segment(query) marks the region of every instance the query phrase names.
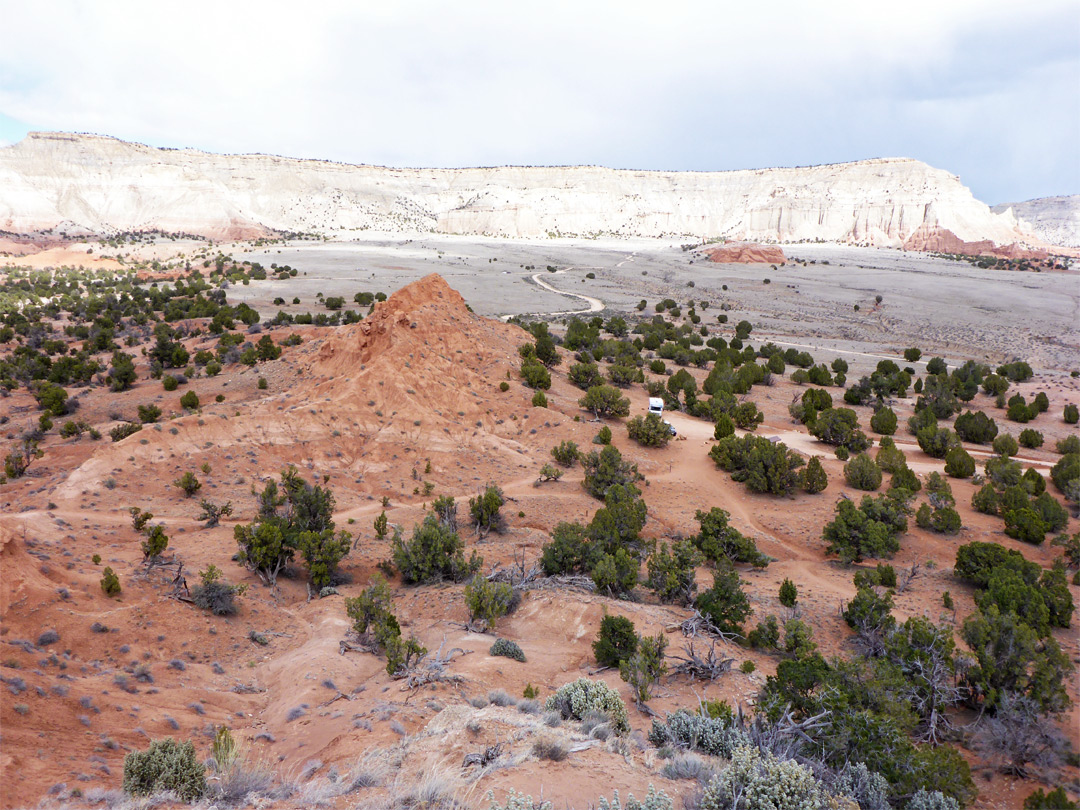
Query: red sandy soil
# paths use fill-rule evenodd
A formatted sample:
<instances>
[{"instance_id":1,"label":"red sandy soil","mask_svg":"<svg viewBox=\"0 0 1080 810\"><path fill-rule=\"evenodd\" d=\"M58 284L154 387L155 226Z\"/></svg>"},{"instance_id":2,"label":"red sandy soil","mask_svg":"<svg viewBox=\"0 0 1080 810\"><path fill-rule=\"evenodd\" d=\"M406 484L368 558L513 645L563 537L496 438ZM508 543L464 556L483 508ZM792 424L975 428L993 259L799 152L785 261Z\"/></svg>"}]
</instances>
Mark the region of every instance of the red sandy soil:
<instances>
[{"instance_id":1,"label":"red sandy soil","mask_svg":"<svg viewBox=\"0 0 1080 810\"><path fill-rule=\"evenodd\" d=\"M781 247L753 243L739 242L732 242L708 248L704 251L708 260L715 263L754 264L773 264L782 265L788 261Z\"/></svg>"},{"instance_id":2,"label":"red sandy soil","mask_svg":"<svg viewBox=\"0 0 1080 810\"><path fill-rule=\"evenodd\" d=\"M112 259L103 258L89 253L85 250L62 247L52 247L42 250L6 256L0 255L0 267L9 266L31 267L37 269L56 267L84 267L97 269L114 270L122 269L123 265Z\"/></svg>"},{"instance_id":3,"label":"red sandy soil","mask_svg":"<svg viewBox=\"0 0 1080 810\"><path fill-rule=\"evenodd\" d=\"M354 326L274 330L276 343L295 330L306 340L276 361L191 380L204 406L192 415L142 369L135 389L117 396L99 388L80 391L80 416L106 433L102 440L49 438L26 476L0 489L0 673L26 686L0 689L0 807L29 806L60 782L59 798L73 789L119 788L124 754L166 735L192 739L205 757L215 725L227 725L277 773L297 780L306 762L320 761L314 780L349 768L368 751L389 769L385 785L329 801L330 806L387 806L395 775L407 783L434 767L447 772L464 806L483 806L486 791L513 788L579 808L616 788L642 796L650 783L674 796L692 790L690 783L665 779L655 750L644 741L652 720L632 705L630 691L613 670L597 674L624 696L634 732L625 746L573 736L574 723L547 730L537 716L506 707L475 708L465 700L501 688L516 699L529 682L546 698L565 682L596 673L591 647L604 611L631 617L641 633L669 632L669 654L679 654L684 640L672 627L690 614L683 608L659 605L645 589L639 602L616 601L583 591L529 591L516 613L498 622L497 634L520 643L528 663L487 656L494 636L468 632L461 584L413 588L395 582L395 610L404 628L432 648L466 650L448 668L464 682L408 690L386 675L381 657L338 649L348 625L342 599L359 593L390 553L390 542L376 540L371 525L387 496L389 520L409 532L434 495L455 495L464 526L468 498L492 481L504 488L508 531L479 541L465 528L466 550L483 554L485 571L521 555L533 562L556 522L589 519L599 504L580 487L580 466L555 483L534 483L553 446L568 438L587 451L598 428L576 405L581 393L567 382L568 355L554 376L547 409L531 407L532 392L519 383L517 346L530 339L520 328L475 316L439 276L430 276L395 293ZM770 612L785 618L776 593L784 577L799 585L801 612L825 655L851 654L851 634L838 613L855 592L851 570L826 559L821 532L839 498L861 496L844 485L841 463L792 423L786 407L801 390L785 379L751 394L767 416L758 434L781 436L799 450L821 455L831 481L825 493L781 498L751 494L708 460L713 425L672 413L680 437L663 449L641 449L612 421L615 443L646 475L647 537L661 539L696 531L695 510L719 506L776 561L763 570L741 570L758 621ZM311 482L325 480L336 496L338 526L354 533L358 546L341 566L353 580L336 595L310 601L302 576L281 579L275 592L234 562L233 526L254 518L253 489L291 463ZM957 547L973 540L994 540L1048 567L1060 550L1023 545L1003 535L1001 521L971 511L972 483L951 481L966 528L950 539L911 528L893 562L898 570L919 563L922 572L896 600L898 620L915 614L958 624L974 607L972 591L950 576ZM170 534L169 554L182 561L190 583L211 562L248 589L233 617L215 617L169 597L168 575L145 571L128 513L131 505L151 510ZM721 642L737 667L713 684L667 676L649 706L658 713L697 704L699 696L748 706L779 658ZM1036 785L986 771L977 755L966 753L975 768L979 808L1017 808ZM1072 382L1051 392L1051 411L1035 425L1047 434L1044 449L1023 452L1045 470L1067 426L1051 418L1078 390ZM164 420L114 444L106 437L115 413L133 419L137 404L161 405ZM471 779L459 767L463 757L497 741L505 743L513 765ZM566 737L576 749L563 763L536 759L531 742L545 734ZM236 513L214 529L196 521L198 497L232 502ZM22 389L0 403L16 429L38 418L32 398ZM897 440L919 473L942 466L919 451L901 427ZM107 599L98 584L106 564L119 574L124 592ZM170 483L190 469L204 484L191 500ZM1075 630L1054 633L1072 660L1080 654ZM629 391L633 413L645 412L646 392L638 386ZM1063 724L1078 745L1076 709ZM45 629L57 630L59 642L35 645ZM191 352L214 343L205 336L186 341ZM956 599L956 613L941 608L945 589ZM248 640L253 629L270 637L265 648ZM147 666L153 682L134 679L139 664ZM744 659L757 664L751 675L737 670ZM707 588L711 576L702 568L697 581ZM913 403L900 404L902 424ZM413 494L432 482L433 495ZM993 408L980 394L973 406Z\"/></svg>"}]
</instances>

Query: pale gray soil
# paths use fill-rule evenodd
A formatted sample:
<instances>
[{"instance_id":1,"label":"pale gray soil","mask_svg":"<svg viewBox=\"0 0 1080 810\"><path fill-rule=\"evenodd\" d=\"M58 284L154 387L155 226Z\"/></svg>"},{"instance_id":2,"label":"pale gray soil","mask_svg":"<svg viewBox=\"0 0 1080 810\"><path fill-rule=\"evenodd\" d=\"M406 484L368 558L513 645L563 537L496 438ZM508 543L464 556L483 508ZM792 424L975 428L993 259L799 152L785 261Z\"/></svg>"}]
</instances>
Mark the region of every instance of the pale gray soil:
<instances>
[{"instance_id":1,"label":"pale gray soil","mask_svg":"<svg viewBox=\"0 0 1080 810\"><path fill-rule=\"evenodd\" d=\"M1022 357L1043 370L1067 371L1080 366L1080 276L1076 273L1022 273L977 268L971 265L904 251L815 244L784 246L788 258L807 261L773 269L767 265L716 265L672 243L646 240L505 240L429 235L411 239L391 237L354 242L295 245L232 251L237 258L295 266L302 274L285 282L267 281L230 289L230 299L247 301L268 316L276 312L272 299L300 296L301 305L283 307L287 311L324 311L315 294L344 296L348 305L357 290L390 292L431 272L441 273L480 314L500 316L577 311L587 307L586 302L542 289L530 278L537 273L552 287L603 301L605 314L636 314L637 301L647 299L646 315L652 316L655 302L670 296L685 309L690 301L709 301L708 310L697 309L712 334L729 334L735 322L745 318L755 325L754 341L767 337L817 348L818 360L841 355L855 368L876 363L875 354L893 357L909 345L956 360L972 358L993 363ZM730 305L729 323L721 328L715 318L724 302ZM548 265L567 272L546 274Z\"/></svg>"}]
</instances>

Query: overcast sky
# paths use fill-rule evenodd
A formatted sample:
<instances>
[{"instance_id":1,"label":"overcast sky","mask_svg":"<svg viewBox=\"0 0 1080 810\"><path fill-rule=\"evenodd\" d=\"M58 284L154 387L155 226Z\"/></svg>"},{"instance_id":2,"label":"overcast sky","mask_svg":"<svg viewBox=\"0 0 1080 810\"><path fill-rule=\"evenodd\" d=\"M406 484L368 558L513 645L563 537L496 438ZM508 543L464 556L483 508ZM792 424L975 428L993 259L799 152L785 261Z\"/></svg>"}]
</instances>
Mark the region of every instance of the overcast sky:
<instances>
[{"instance_id":1,"label":"overcast sky","mask_svg":"<svg viewBox=\"0 0 1080 810\"><path fill-rule=\"evenodd\" d=\"M908 0L904 3L856 2L585 2L515 0L438 2L307 2L0 0L0 143L13 142L35 129L95 132L156 145L228 152L257 152L399 166L461 166L507 164L594 164L625 168L713 170L815 164L888 156L913 157L954 173L987 203L1080 192L1080 4L1073 0Z\"/></svg>"}]
</instances>

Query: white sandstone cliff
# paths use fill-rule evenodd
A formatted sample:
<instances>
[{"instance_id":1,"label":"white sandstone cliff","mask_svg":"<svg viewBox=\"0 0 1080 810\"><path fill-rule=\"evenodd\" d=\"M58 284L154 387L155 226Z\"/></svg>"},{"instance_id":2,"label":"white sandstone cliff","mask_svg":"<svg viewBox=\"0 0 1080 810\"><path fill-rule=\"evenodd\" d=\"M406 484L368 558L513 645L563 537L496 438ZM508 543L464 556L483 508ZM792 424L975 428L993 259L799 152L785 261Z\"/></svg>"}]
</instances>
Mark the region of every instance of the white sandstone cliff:
<instances>
[{"instance_id":1,"label":"white sandstone cliff","mask_svg":"<svg viewBox=\"0 0 1080 810\"><path fill-rule=\"evenodd\" d=\"M101 232L156 229L234 238L279 230L332 234L360 229L408 233L429 231L514 237L611 235L661 237L714 237L771 242L832 241L882 246L903 246L916 231L949 231L961 240L1009 244L1032 239L1011 213L994 214L952 175L912 159L881 159L815 167L714 172L629 171L592 167L508 167L461 169L399 169L257 155L226 156L191 150L159 149L100 136L34 132L18 144L0 149L0 229L22 233L62 226Z\"/></svg>"},{"instance_id":2,"label":"white sandstone cliff","mask_svg":"<svg viewBox=\"0 0 1080 810\"><path fill-rule=\"evenodd\" d=\"M1076 248L1080 248L1080 195L1040 198L1018 203L1007 203L993 206L991 210L996 213L1012 213L1037 236L1049 244Z\"/></svg>"}]
</instances>

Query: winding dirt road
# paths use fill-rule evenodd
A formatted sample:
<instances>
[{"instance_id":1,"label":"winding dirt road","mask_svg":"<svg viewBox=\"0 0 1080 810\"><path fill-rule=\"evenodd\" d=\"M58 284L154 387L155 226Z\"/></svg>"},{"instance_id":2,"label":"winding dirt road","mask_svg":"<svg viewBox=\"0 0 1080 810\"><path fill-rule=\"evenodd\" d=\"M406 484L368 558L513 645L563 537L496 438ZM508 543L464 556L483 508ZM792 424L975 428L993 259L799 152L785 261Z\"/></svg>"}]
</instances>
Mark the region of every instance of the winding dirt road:
<instances>
[{"instance_id":1,"label":"winding dirt road","mask_svg":"<svg viewBox=\"0 0 1080 810\"><path fill-rule=\"evenodd\" d=\"M575 310L529 313L533 316L555 316L585 314L600 312L605 308L605 304L599 299L558 289L543 280L544 274L538 273L531 276L532 281L545 290L561 295L583 300L589 304L588 308ZM564 273L573 268L569 267L564 269L555 271L555 275ZM501 316L501 320L507 321L511 316Z\"/></svg>"}]
</instances>

